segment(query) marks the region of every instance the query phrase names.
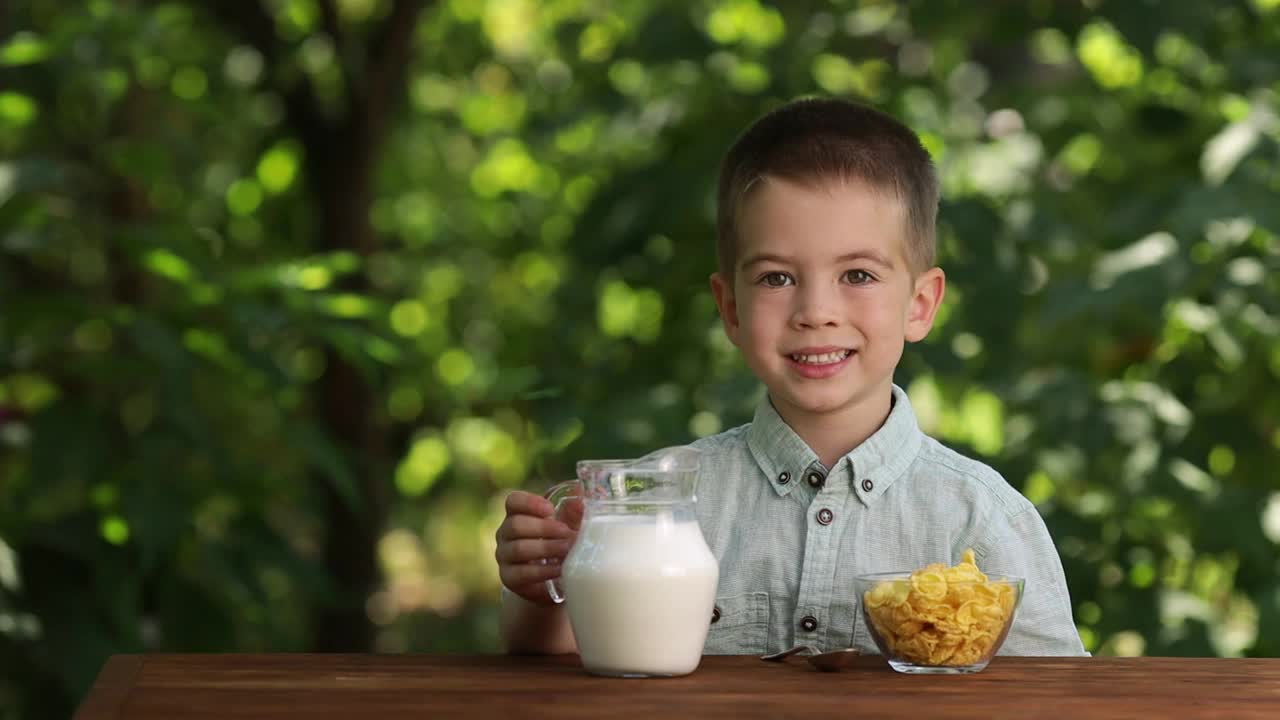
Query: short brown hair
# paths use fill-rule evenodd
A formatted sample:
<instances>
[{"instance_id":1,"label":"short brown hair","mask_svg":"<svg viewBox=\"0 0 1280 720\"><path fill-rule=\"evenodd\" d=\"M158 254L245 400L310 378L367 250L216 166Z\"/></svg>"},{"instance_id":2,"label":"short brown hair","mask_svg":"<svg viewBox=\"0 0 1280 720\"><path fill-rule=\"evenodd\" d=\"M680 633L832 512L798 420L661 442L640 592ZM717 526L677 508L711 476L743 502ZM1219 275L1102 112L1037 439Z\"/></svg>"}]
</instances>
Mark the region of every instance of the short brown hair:
<instances>
[{"instance_id":1,"label":"short brown hair","mask_svg":"<svg viewBox=\"0 0 1280 720\"><path fill-rule=\"evenodd\" d=\"M732 277L737 254L739 212L746 195L761 178L769 176L805 184L832 179L861 181L901 199L906 215L906 245L904 251L913 274L932 267L936 260L936 218L939 196L938 176L928 153L914 132L887 114L862 105L835 99L803 99L790 102L762 116L744 131L729 149L721 165L717 201L717 253L720 272Z\"/></svg>"}]
</instances>

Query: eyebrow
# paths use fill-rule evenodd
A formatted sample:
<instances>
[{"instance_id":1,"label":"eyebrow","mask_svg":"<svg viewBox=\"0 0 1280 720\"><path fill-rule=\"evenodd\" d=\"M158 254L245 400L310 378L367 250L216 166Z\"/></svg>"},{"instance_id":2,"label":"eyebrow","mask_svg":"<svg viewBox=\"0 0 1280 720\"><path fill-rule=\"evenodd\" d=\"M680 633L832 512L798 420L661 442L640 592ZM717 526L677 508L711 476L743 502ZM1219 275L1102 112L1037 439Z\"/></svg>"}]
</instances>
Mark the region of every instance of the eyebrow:
<instances>
[{"instance_id":1,"label":"eyebrow","mask_svg":"<svg viewBox=\"0 0 1280 720\"><path fill-rule=\"evenodd\" d=\"M858 260L866 260L892 270L894 266L891 260L880 253L870 250L864 250L844 254L836 258L835 263L841 264ZM750 256L742 262L741 267L745 269L758 264L769 262L784 265L792 264L788 258L774 254L763 253Z\"/></svg>"},{"instance_id":2,"label":"eyebrow","mask_svg":"<svg viewBox=\"0 0 1280 720\"><path fill-rule=\"evenodd\" d=\"M844 263L859 260L867 260L886 268L891 269L894 267L892 260L880 253L873 250L864 250L845 254L840 256L836 259L837 263Z\"/></svg>"}]
</instances>

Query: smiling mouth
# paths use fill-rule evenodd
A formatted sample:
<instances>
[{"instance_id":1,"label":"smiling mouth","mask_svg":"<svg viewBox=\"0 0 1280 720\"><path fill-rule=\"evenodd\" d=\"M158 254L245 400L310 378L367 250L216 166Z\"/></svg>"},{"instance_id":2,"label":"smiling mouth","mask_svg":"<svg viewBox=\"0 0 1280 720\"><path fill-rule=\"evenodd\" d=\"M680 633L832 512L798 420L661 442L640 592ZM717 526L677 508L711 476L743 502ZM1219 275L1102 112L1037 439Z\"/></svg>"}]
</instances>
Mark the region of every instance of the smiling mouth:
<instances>
[{"instance_id":1,"label":"smiling mouth","mask_svg":"<svg viewBox=\"0 0 1280 720\"><path fill-rule=\"evenodd\" d=\"M847 358L852 354L852 350L840 350L836 351L817 354L790 354L788 357L795 362L804 365L827 365L840 362Z\"/></svg>"}]
</instances>

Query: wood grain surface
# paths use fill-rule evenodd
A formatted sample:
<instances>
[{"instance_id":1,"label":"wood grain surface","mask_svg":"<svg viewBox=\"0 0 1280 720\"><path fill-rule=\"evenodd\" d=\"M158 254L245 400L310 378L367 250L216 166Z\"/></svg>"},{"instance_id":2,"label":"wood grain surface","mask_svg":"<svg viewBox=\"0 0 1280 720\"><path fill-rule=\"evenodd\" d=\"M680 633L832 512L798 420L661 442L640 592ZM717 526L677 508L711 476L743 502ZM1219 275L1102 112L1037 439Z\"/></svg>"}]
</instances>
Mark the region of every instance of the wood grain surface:
<instances>
[{"instance_id":1,"label":"wood grain surface","mask_svg":"<svg viewBox=\"0 0 1280 720\"><path fill-rule=\"evenodd\" d=\"M212 654L208 655L124 655L111 657L76 715L75 720L155 720L177 718L372 718L379 720L435 718L584 718L699 717L716 718L913 717L952 718L1003 717L1036 718L1280 718L1280 659L1154 658L996 658L984 672L965 676L906 676L891 671L879 657L864 657L840 673L818 673L801 660L772 665L751 657L706 656L697 672L681 678L632 680L594 677L583 672L576 656L544 657L409 655Z\"/></svg>"}]
</instances>

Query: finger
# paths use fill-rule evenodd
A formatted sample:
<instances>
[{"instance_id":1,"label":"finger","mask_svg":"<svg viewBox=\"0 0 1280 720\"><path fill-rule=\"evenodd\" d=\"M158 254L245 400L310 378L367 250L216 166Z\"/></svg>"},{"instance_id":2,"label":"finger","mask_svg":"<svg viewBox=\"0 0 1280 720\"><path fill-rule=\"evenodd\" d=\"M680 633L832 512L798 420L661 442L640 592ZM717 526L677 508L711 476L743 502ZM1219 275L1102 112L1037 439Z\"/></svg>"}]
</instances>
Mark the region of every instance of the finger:
<instances>
[{"instance_id":1,"label":"finger","mask_svg":"<svg viewBox=\"0 0 1280 720\"><path fill-rule=\"evenodd\" d=\"M556 513L556 518L575 530L579 528L585 512L585 506L580 498L573 498L564 503Z\"/></svg>"},{"instance_id":2,"label":"finger","mask_svg":"<svg viewBox=\"0 0 1280 720\"><path fill-rule=\"evenodd\" d=\"M565 539L554 540L536 539L520 539L499 544L497 548L497 561L508 564L524 563L544 558L553 558L562 559L568 552L572 546L572 541Z\"/></svg>"},{"instance_id":3,"label":"finger","mask_svg":"<svg viewBox=\"0 0 1280 720\"><path fill-rule=\"evenodd\" d=\"M539 582L531 584L517 587L512 590L514 593L535 604L545 606L550 606L554 604L549 595L545 582Z\"/></svg>"},{"instance_id":4,"label":"finger","mask_svg":"<svg viewBox=\"0 0 1280 720\"><path fill-rule=\"evenodd\" d=\"M505 503L505 508L508 515L515 515L520 514L541 517L550 517L555 511L554 505L547 499L535 494L523 491L514 491L507 496Z\"/></svg>"},{"instance_id":5,"label":"finger","mask_svg":"<svg viewBox=\"0 0 1280 720\"><path fill-rule=\"evenodd\" d=\"M552 519L547 519L525 515L512 515L507 518L499 528L499 542L531 538L562 539L575 537L575 533L572 529L563 523Z\"/></svg>"},{"instance_id":6,"label":"finger","mask_svg":"<svg viewBox=\"0 0 1280 720\"><path fill-rule=\"evenodd\" d=\"M523 564L507 565L500 566L500 578L503 584L512 590L558 578L561 572L561 567L559 563L544 564L540 563L527 563Z\"/></svg>"}]
</instances>

